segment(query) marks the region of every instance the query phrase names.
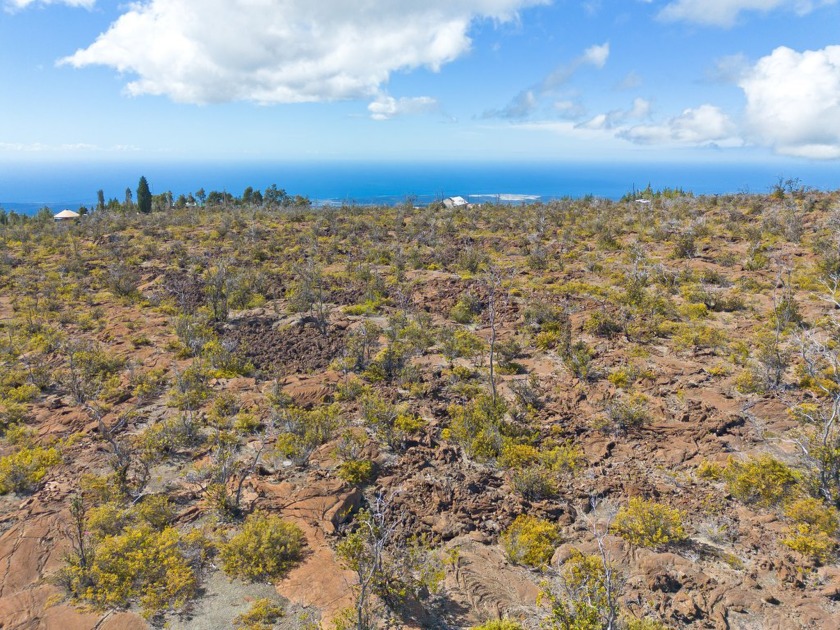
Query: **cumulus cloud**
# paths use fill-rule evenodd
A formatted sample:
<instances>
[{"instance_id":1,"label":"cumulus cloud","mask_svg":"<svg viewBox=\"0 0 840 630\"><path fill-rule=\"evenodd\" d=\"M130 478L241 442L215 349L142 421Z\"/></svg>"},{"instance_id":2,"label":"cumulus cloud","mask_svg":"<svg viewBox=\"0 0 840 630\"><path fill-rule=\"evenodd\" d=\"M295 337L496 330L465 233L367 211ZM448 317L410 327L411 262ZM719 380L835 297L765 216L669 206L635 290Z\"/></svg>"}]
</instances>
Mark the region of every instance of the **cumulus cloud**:
<instances>
[{"instance_id":1,"label":"cumulus cloud","mask_svg":"<svg viewBox=\"0 0 840 630\"><path fill-rule=\"evenodd\" d=\"M322 101L376 96L394 71L426 67L434 71L465 53L470 48L469 28L476 19L490 19L501 22L515 19L519 10L546 0L369 0L363 3L331 0L153 0L133 4L91 45L60 61L78 68L98 63L137 77L126 85L129 94L165 95L179 102L204 103L246 100L265 104Z\"/></svg>"},{"instance_id":2,"label":"cumulus cloud","mask_svg":"<svg viewBox=\"0 0 840 630\"><path fill-rule=\"evenodd\" d=\"M840 159L840 46L835 45L819 50L798 52L786 47L777 48L768 56L761 58L739 83L747 99L745 115L747 133L750 139L759 144L768 145L781 154L816 159Z\"/></svg>"},{"instance_id":3,"label":"cumulus cloud","mask_svg":"<svg viewBox=\"0 0 840 630\"><path fill-rule=\"evenodd\" d=\"M702 145L711 143L729 145L740 145L741 141L737 138L736 127L729 117L719 108L708 103L695 108L685 109L681 114L659 124L647 125L637 125L621 130L618 136L639 144L661 144Z\"/></svg>"},{"instance_id":4,"label":"cumulus cloud","mask_svg":"<svg viewBox=\"0 0 840 630\"><path fill-rule=\"evenodd\" d=\"M394 97L386 95L382 95L368 105L371 118L375 120L385 120L404 115L421 114L430 112L436 110L438 106L437 101L430 97L416 97L395 99Z\"/></svg>"},{"instance_id":5,"label":"cumulus cloud","mask_svg":"<svg viewBox=\"0 0 840 630\"><path fill-rule=\"evenodd\" d=\"M522 91L513 98L510 103L501 109L489 110L484 113L483 118L490 118L523 119L532 114L539 104L541 99L568 81L576 71L583 66L590 65L600 69L605 66L610 54L610 44L607 42L600 45L594 45L586 49L581 55L574 59L570 63L559 65L539 83Z\"/></svg>"},{"instance_id":6,"label":"cumulus cloud","mask_svg":"<svg viewBox=\"0 0 840 630\"><path fill-rule=\"evenodd\" d=\"M667 21L684 21L713 26L730 27L734 25L741 12L748 11L768 12L773 10L782 8L792 10L801 15L809 13L819 6L835 4L837 0L677 0L665 6L659 13L660 18Z\"/></svg>"}]
</instances>

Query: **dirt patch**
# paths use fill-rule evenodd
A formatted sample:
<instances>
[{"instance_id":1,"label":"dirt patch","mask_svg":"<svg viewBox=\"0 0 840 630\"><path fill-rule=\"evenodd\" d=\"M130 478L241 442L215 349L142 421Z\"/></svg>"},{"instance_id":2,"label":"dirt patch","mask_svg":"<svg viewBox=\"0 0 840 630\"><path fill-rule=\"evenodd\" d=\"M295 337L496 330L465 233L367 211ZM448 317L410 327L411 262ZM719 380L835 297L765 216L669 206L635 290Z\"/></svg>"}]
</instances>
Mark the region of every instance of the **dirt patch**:
<instances>
[{"instance_id":1,"label":"dirt patch","mask_svg":"<svg viewBox=\"0 0 840 630\"><path fill-rule=\"evenodd\" d=\"M344 349L345 327L330 324L326 334L322 334L313 320L306 318L285 325L281 322L264 318L235 319L223 331L223 341L234 344L238 351L260 371L265 374L292 373L308 373L325 369Z\"/></svg>"},{"instance_id":2,"label":"dirt patch","mask_svg":"<svg viewBox=\"0 0 840 630\"><path fill-rule=\"evenodd\" d=\"M161 286L165 293L175 299L179 308L186 313L193 313L204 303L205 295L205 282L198 274L177 270L170 269L165 272L161 280Z\"/></svg>"}]
</instances>

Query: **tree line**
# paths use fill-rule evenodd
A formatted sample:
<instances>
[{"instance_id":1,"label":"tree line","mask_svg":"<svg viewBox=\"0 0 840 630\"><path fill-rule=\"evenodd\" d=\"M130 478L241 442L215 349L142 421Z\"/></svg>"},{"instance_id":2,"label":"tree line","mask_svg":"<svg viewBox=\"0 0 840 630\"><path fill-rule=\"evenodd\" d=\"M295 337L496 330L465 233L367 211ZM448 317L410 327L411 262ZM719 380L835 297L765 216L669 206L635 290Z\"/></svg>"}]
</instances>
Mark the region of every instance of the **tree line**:
<instances>
[{"instance_id":1,"label":"tree line","mask_svg":"<svg viewBox=\"0 0 840 630\"><path fill-rule=\"evenodd\" d=\"M152 194L147 179L141 175L136 191L127 186L123 202L113 197L106 202L103 189L97 190L97 199L96 210L128 211L133 210L146 214L153 212L165 211L172 208L199 207L238 207L247 206L272 208L287 207L307 207L311 205L311 200L305 196L288 194L285 189L273 184L262 191L251 186L246 187L241 195L237 196L227 191L214 191L206 192L203 187L193 193L181 194L176 198L170 190L159 194Z\"/></svg>"}]
</instances>

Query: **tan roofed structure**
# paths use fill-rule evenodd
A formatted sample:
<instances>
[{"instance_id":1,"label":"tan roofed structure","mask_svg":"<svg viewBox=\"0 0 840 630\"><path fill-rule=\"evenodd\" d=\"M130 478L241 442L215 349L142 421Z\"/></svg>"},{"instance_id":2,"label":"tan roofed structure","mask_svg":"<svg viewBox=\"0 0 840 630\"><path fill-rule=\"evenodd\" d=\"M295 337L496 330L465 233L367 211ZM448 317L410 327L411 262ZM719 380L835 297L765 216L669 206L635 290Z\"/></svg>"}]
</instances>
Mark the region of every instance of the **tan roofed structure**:
<instances>
[{"instance_id":1,"label":"tan roofed structure","mask_svg":"<svg viewBox=\"0 0 840 630\"><path fill-rule=\"evenodd\" d=\"M68 209L66 209L53 216L56 221L70 220L79 218L81 214Z\"/></svg>"}]
</instances>

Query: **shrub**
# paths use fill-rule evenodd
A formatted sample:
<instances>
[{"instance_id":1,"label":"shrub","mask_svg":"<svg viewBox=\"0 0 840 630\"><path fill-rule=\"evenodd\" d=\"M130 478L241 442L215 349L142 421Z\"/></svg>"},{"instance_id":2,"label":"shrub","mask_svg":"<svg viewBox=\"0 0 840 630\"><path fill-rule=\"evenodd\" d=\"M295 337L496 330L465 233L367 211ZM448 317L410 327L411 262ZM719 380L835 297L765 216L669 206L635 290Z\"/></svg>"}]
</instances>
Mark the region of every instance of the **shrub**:
<instances>
[{"instance_id":1,"label":"shrub","mask_svg":"<svg viewBox=\"0 0 840 630\"><path fill-rule=\"evenodd\" d=\"M279 604L267 598L260 598L253 602L249 611L238 616L233 620L235 630L272 630L277 622L284 616L285 612L284 608Z\"/></svg>"},{"instance_id":2,"label":"shrub","mask_svg":"<svg viewBox=\"0 0 840 630\"><path fill-rule=\"evenodd\" d=\"M114 606L123 607L136 600L142 608L144 616L149 617L172 608L182 608L198 591L198 577L188 561L179 536L176 530L169 528L157 532L145 524L127 530L121 534L104 538L96 547L89 569L80 565L77 560L71 562L65 575L71 590L78 596L100 606Z\"/></svg>"},{"instance_id":3,"label":"shrub","mask_svg":"<svg viewBox=\"0 0 840 630\"><path fill-rule=\"evenodd\" d=\"M348 483L355 485L363 485L370 482L373 479L375 471L373 462L365 459L357 459L343 462L338 468L337 474L340 478Z\"/></svg>"},{"instance_id":4,"label":"shrub","mask_svg":"<svg viewBox=\"0 0 840 630\"><path fill-rule=\"evenodd\" d=\"M763 507L770 507L786 500L793 492L799 480L799 475L786 465L768 455L762 455L758 457L752 457L745 461L738 461L730 458L723 472L723 477L727 484L728 491L737 499L745 503L751 503Z\"/></svg>"},{"instance_id":5,"label":"shrub","mask_svg":"<svg viewBox=\"0 0 840 630\"><path fill-rule=\"evenodd\" d=\"M292 407L282 412L279 421L283 433L278 437L276 448L279 454L299 463L305 463L314 449L332 439L343 423L340 406L334 403L328 406L323 406L309 411L296 407Z\"/></svg>"},{"instance_id":6,"label":"shrub","mask_svg":"<svg viewBox=\"0 0 840 630\"><path fill-rule=\"evenodd\" d=\"M537 466L532 466L514 471L511 480L511 484L514 490L528 500L535 501L553 498L557 496L559 492L557 481L554 474L544 468Z\"/></svg>"},{"instance_id":7,"label":"shrub","mask_svg":"<svg viewBox=\"0 0 840 630\"><path fill-rule=\"evenodd\" d=\"M467 324L472 323L481 312L482 306L477 297L470 293L465 293L452 308L450 312L450 317L459 324Z\"/></svg>"},{"instance_id":8,"label":"shrub","mask_svg":"<svg viewBox=\"0 0 840 630\"><path fill-rule=\"evenodd\" d=\"M837 544L829 535L806 524L798 524L788 529L787 537L782 540L782 544L799 553L819 563L826 563L832 555Z\"/></svg>"},{"instance_id":9,"label":"shrub","mask_svg":"<svg viewBox=\"0 0 840 630\"><path fill-rule=\"evenodd\" d=\"M633 544L646 547L654 547L671 543L679 543L687 538L682 522L683 514L678 510L659 503L638 498L631 498L628 505L619 511L612 526L613 532L624 538Z\"/></svg>"},{"instance_id":10,"label":"shrub","mask_svg":"<svg viewBox=\"0 0 840 630\"><path fill-rule=\"evenodd\" d=\"M625 618L624 621L626 630L669 630L669 626L657 620L648 618L642 619Z\"/></svg>"},{"instance_id":11,"label":"shrub","mask_svg":"<svg viewBox=\"0 0 840 630\"><path fill-rule=\"evenodd\" d=\"M546 566L549 562L560 539L560 535L557 526L543 519L526 515L519 515L502 535L501 542L506 553L511 562L536 568Z\"/></svg>"},{"instance_id":12,"label":"shrub","mask_svg":"<svg viewBox=\"0 0 840 630\"><path fill-rule=\"evenodd\" d=\"M301 559L305 543L303 532L294 524L284 521L278 517L255 512L247 517L240 532L220 546L222 565L227 574L254 581L279 578Z\"/></svg>"},{"instance_id":13,"label":"shrub","mask_svg":"<svg viewBox=\"0 0 840 630\"><path fill-rule=\"evenodd\" d=\"M647 398L643 395L639 394L635 394L624 400L616 399L609 402L606 407L605 412L606 416L615 428L623 432L640 428L649 422L649 414L647 408Z\"/></svg>"},{"instance_id":14,"label":"shrub","mask_svg":"<svg viewBox=\"0 0 840 630\"><path fill-rule=\"evenodd\" d=\"M548 590L543 593L550 608L550 621L547 627L568 630L598 630L609 627L615 627L611 621L614 617L616 604L615 598L621 587L621 581L614 572L610 581L607 577L607 567L600 555L587 555L574 548L569 558L564 564L560 572L562 592L558 593Z\"/></svg>"},{"instance_id":15,"label":"shrub","mask_svg":"<svg viewBox=\"0 0 840 630\"><path fill-rule=\"evenodd\" d=\"M586 464L586 458L581 448L577 445L571 442L566 442L541 453L540 457L544 466L550 470L557 473L574 473Z\"/></svg>"},{"instance_id":16,"label":"shrub","mask_svg":"<svg viewBox=\"0 0 840 630\"><path fill-rule=\"evenodd\" d=\"M486 394L482 394L465 405L451 405L448 410L451 420L448 435L457 442L473 457L480 460L487 460L497 458L501 452L502 442L499 426L507 410L505 403L500 399L493 401L492 397Z\"/></svg>"},{"instance_id":17,"label":"shrub","mask_svg":"<svg viewBox=\"0 0 840 630\"><path fill-rule=\"evenodd\" d=\"M817 562L823 563L828 560L836 547L837 541L833 538L837 532L839 523L837 510L812 497L797 500L790 504L785 511L785 515L794 522L787 532L787 536L781 542L791 549L811 558Z\"/></svg>"},{"instance_id":18,"label":"shrub","mask_svg":"<svg viewBox=\"0 0 840 630\"><path fill-rule=\"evenodd\" d=\"M497 620L489 621L479 626L473 626L470 630L523 630L523 626L517 622L512 621L508 619Z\"/></svg>"},{"instance_id":19,"label":"shrub","mask_svg":"<svg viewBox=\"0 0 840 630\"><path fill-rule=\"evenodd\" d=\"M52 467L60 462L60 455L56 448L45 448L25 445L10 455L0 458L0 494L5 494L13 491L18 493L32 491L43 479Z\"/></svg>"},{"instance_id":20,"label":"shrub","mask_svg":"<svg viewBox=\"0 0 840 630\"><path fill-rule=\"evenodd\" d=\"M572 346L568 354L565 358L565 363L572 374L581 380L586 381L594 380L597 376L597 372L593 364L594 353L585 342L579 341Z\"/></svg>"},{"instance_id":21,"label":"shrub","mask_svg":"<svg viewBox=\"0 0 840 630\"><path fill-rule=\"evenodd\" d=\"M597 336L610 338L622 332L622 325L617 322L605 311L599 310L591 315L584 325L585 331Z\"/></svg>"},{"instance_id":22,"label":"shrub","mask_svg":"<svg viewBox=\"0 0 840 630\"><path fill-rule=\"evenodd\" d=\"M156 368L143 372L137 372L133 374L130 379L130 385L133 395L137 397L139 402L143 403L148 402L154 399L165 391L168 384L168 380L166 376L166 370L163 368Z\"/></svg>"},{"instance_id":23,"label":"shrub","mask_svg":"<svg viewBox=\"0 0 840 630\"><path fill-rule=\"evenodd\" d=\"M532 446L525 444L520 444L510 441L504 440L499 463L502 467L518 469L537 463L541 457L538 449Z\"/></svg>"}]
</instances>

